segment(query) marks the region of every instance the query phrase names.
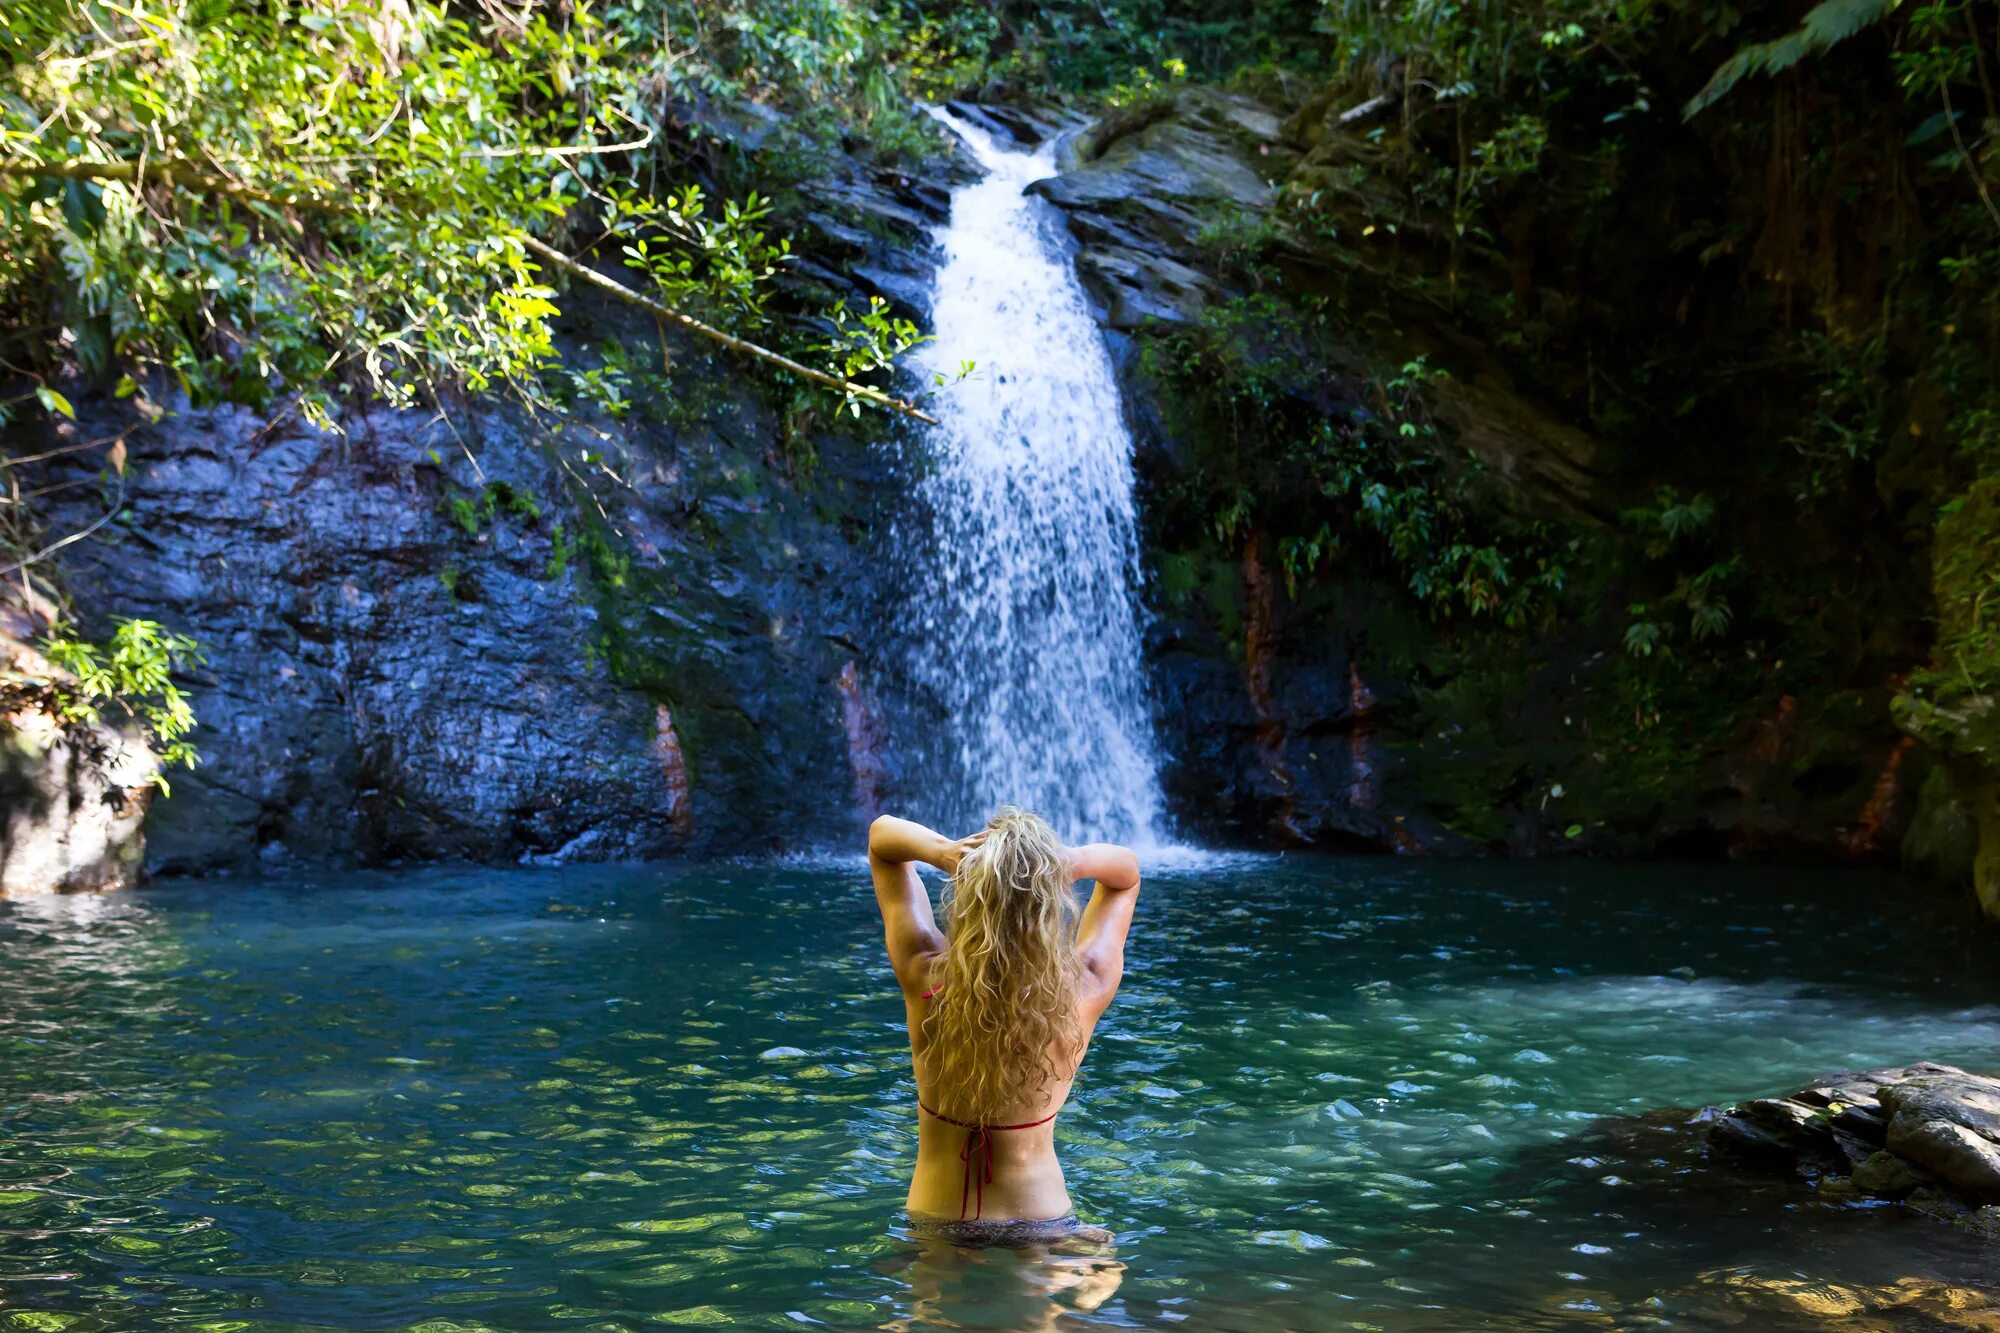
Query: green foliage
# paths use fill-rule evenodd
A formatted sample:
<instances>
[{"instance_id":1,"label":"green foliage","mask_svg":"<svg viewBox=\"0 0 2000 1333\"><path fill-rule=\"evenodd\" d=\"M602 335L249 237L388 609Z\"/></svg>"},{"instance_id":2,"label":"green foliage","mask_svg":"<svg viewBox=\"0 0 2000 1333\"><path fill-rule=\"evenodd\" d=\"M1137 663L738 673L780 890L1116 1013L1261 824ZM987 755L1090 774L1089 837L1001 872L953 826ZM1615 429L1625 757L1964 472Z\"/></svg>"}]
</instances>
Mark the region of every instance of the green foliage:
<instances>
[{"instance_id":1,"label":"green foliage","mask_svg":"<svg viewBox=\"0 0 2000 1333\"><path fill-rule=\"evenodd\" d=\"M102 646L80 637L71 625L58 625L42 640L43 653L60 674L30 684L42 691L45 705L66 724L95 725L106 707L113 707L140 727L163 768L175 765L194 767L200 757L187 737L197 723L193 709L174 676L205 660L199 644L191 637L172 633L150 619L122 618L115 621L111 640ZM155 780L163 795L171 794L164 774Z\"/></svg>"},{"instance_id":2,"label":"green foliage","mask_svg":"<svg viewBox=\"0 0 2000 1333\"><path fill-rule=\"evenodd\" d=\"M915 38L917 86L928 94L1041 98L1075 94L1126 105L1180 78L1222 79L1246 67L1282 61L1308 69L1320 65L1320 44L1314 33L1316 6L1297 0L1249 0L1226 8L1195 0L1006 0L979 8L935 0L903 0L901 11Z\"/></svg>"},{"instance_id":3,"label":"green foliage","mask_svg":"<svg viewBox=\"0 0 2000 1333\"><path fill-rule=\"evenodd\" d=\"M792 256L788 239L770 239L760 225L771 215L770 203L753 192L741 200L726 200L719 215L712 215L701 187L691 184L664 198L653 198L636 185L611 187L606 191L614 206L612 229L627 241L622 250L629 266L650 275L662 301L732 329L754 328L762 322L770 293L769 281Z\"/></svg>"},{"instance_id":4,"label":"green foliage","mask_svg":"<svg viewBox=\"0 0 2000 1333\"><path fill-rule=\"evenodd\" d=\"M2000 12L1987 0L1908 4L1835 0L1809 12L1593 2L1504 9L1419 4L1384 8L1335 0L1323 12L1343 69L1324 97L1333 109L1385 92L1397 110L1314 148L1289 184L1294 241L1340 261L1345 320L1409 324L1409 311L1450 310L1452 333L1500 349L1506 376L1562 405L1609 445L1610 482L1628 540L1592 573L1634 728L1684 731L1700 702L1684 682L1704 680L1726 717L1779 689L1800 695L1880 689L1926 651L1925 602L1917 582L1932 512L1939 606L1936 656L1899 705L1913 731L1943 739L1962 724L1989 648L1942 611L1947 587L1961 587L2000 520L1970 498L1982 478L2000 473L2000 384L1992 376L1992 349L2000 340L2000 103L1993 78ZM1655 109L1714 75L1681 119ZM1741 33L1789 33L1745 48ZM1915 724L1917 698L1943 710ZM1739 53L1718 73L1714 49Z\"/></svg>"},{"instance_id":5,"label":"green foliage","mask_svg":"<svg viewBox=\"0 0 2000 1333\"><path fill-rule=\"evenodd\" d=\"M541 518L541 508L531 495L504 481L491 481L474 494L455 493L446 496L441 502L443 508L469 537L477 537L484 526L500 516L509 516L525 523L534 523Z\"/></svg>"},{"instance_id":6,"label":"green foliage","mask_svg":"<svg viewBox=\"0 0 2000 1333\"><path fill-rule=\"evenodd\" d=\"M603 166L592 160L609 136L642 137L646 129L593 20L530 14L522 23L474 27L433 4L401 10L343 0L296 9L195 2L157 13L103 9L84 0L32 0L9 8L15 58L6 66L0 154L39 163L77 161L145 172L136 179L62 179L10 170L0 182L0 244L15 271L54 286L84 369L101 374L116 364L167 375L197 403L225 398L261 404L280 392L300 392L308 414L326 423L331 392L349 382L401 403L441 384L529 386L551 359L552 294L519 244L525 230L560 220ZM53 340L61 329L28 329L25 338Z\"/></svg>"},{"instance_id":7,"label":"green foliage","mask_svg":"<svg viewBox=\"0 0 2000 1333\"><path fill-rule=\"evenodd\" d=\"M1263 539L1272 543L1291 594L1333 572L1346 559L1360 559L1396 570L1416 603L1432 618L1487 617L1517 628L1550 615L1566 586L1579 542L1534 521L1507 515L1483 491L1478 460L1449 450L1424 404L1424 388L1441 375L1420 357L1366 384L1361 402L1322 404L1297 391L1299 373L1311 360L1304 333L1271 298L1259 297L1216 308L1194 325L1154 338L1142 350L1143 366L1182 417L1182 435L1198 443L1190 468L1173 489L1174 500L1206 515L1206 527L1225 550Z\"/></svg>"},{"instance_id":8,"label":"green foliage","mask_svg":"<svg viewBox=\"0 0 2000 1333\"><path fill-rule=\"evenodd\" d=\"M552 545L551 556L545 571L545 578L556 579L562 577L578 549L576 540L568 534L564 524L556 523L551 532Z\"/></svg>"},{"instance_id":9,"label":"green foliage","mask_svg":"<svg viewBox=\"0 0 2000 1333\"><path fill-rule=\"evenodd\" d=\"M1673 486L1657 490L1654 505L1629 508L1621 515L1626 527L1641 537L1643 553L1650 561L1672 567L1672 587L1656 603L1635 602L1627 609L1632 618L1623 637L1626 651L1636 657L1673 656L1673 643L1680 639L1697 644L1722 637L1732 625L1733 613L1727 594L1730 582L1741 572L1741 557L1733 553L1717 557L1704 543L1712 534L1716 509L1714 501L1705 491L1683 498Z\"/></svg>"},{"instance_id":10,"label":"green foliage","mask_svg":"<svg viewBox=\"0 0 2000 1333\"><path fill-rule=\"evenodd\" d=\"M1797 28L1777 39L1743 46L1717 69L1705 86L1682 108L1684 117L1693 117L1729 93L1744 78L1759 75L1775 75L1819 54L1889 16L1901 0L1821 0L1801 21Z\"/></svg>"},{"instance_id":11,"label":"green foliage","mask_svg":"<svg viewBox=\"0 0 2000 1333\"><path fill-rule=\"evenodd\" d=\"M931 340L931 335L922 334L913 322L893 315L887 302L877 296L870 296L868 309L858 313L849 312L844 299L836 303L830 314L830 335L820 350L830 363L840 368L839 373L850 379L887 368L906 351ZM845 405L853 415L859 415L860 401L850 394ZM969 362L964 373L970 373Z\"/></svg>"},{"instance_id":12,"label":"green foliage","mask_svg":"<svg viewBox=\"0 0 2000 1333\"><path fill-rule=\"evenodd\" d=\"M535 6L474 21L438 2L386 7L364 0L258 7L194 0L154 13L76 0L23 0L0 17L0 265L16 358L43 364L72 359L93 376L127 368L136 387L163 375L198 404L225 399L260 405L294 394L309 418L330 427L338 396L361 393L405 405L453 389L512 392L538 411L559 414L573 401L620 411L624 399L604 373L560 367L552 337L557 295L525 243L588 228L609 233L658 299L746 332L764 327L770 279L789 257L789 241L766 234L769 203L754 195L715 203L696 185L659 181L657 158L675 124L669 91L759 87L778 78L810 98L830 83L863 78L861 58L877 34L871 9L839 0L795 0L787 5ZM714 24L722 38L692 65L675 43ZM878 103L902 102L891 86L872 93Z\"/></svg>"},{"instance_id":13,"label":"green foliage","mask_svg":"<svg viewBox=\"0 0 2000 1333\"><path fill-rule=\"evenodd\" d=\"M636 391L653 417L693 410L688 397L615 340L587 356L558 357L555 326L562 314L546 251L616 254L641 294L754 343L769 338L797 362L824 352L849 376L883 374L920 336L885 313L773 308L774 281L793 256L768 198L717 174L702 118L754 103L790 106L815 136L854 121L915 151L927 144L899 80L897 16L863 0L624 0L465 6L438 0L300 0L268 6L201 0L117 7L92 0L23 0L0 7L0 362L33 388L0 401L0 420L21 407L74 416L56 381L71 373L156 420L172 396L300 413L327 430L371 400L456 411L467 394L511 398L554 443L570 416L632 414ZM537 517L530 497L499 482L442 503L469 536L499 516ZM23 554L37 534L30 509L15 505L0 528L0 546ZM557 533L549 571L561 574L581 539ZM608 547L592 564L601 578L620 577ZM832 325L831 344L798 331ZM859 414L861 394L831 400Z\"/></svg>"},{"instance_id":14,"label":"green foliage","mask_svg":"<svg viewBox=\"0 0 2000 1333\"><path fill-rule=\"evenodd\" d=\"M683 95L699 92L726 97L793 95L805 101L850 95L856 69L875 51L880 32L872 8L845 0L612 0L605 8L606 23L627 41L660 43L659 78L672 90Z\"/></svg>"},{"instance_id":15,"label":"green foliage","mask_svg":"<svg viewBox=\"0 0 2000 1333\"><path fill-rule=\"evenodd\" d=\"M1937 644L1932 664L1911 677L1896 705L1899 719L1909 730L1946 748L2000 763L2000 473L1986 475L1944 507L1933 550L1933 587L1937 605Z\"/></svg>"},{"instance_id":16,"label":"green foliage","mask_svg":"<svg viewBox=\"0 0 2000 1333\"><path fill-rule=\"evenodd\" d=\"M1333 43L1338 64L1350 77L1372 79L1402 61L1404 89L1431 92L1430 105L1455 114L1467 104L1479 104L1512 115L1529 104L1571 99L1590 89L1594 101L1614 103L1608 123L1650 108L1648 88L1624 53L1644 45L1662 18L1661 8L1642 0L1559 0L1535 5L1465 6L1449 0L1425 0L1399 5L1377 5L1365 0L1323 0L1317 26Z\"/></svg>"},{"instance_id":17,"label":"green foliage","mask_svg":"<svg viewBox=\"0 0 2000 1333\"><path fill-rule=\"evenodd\" d=\"M1787 438L1799 457L1794 495L1802 505L1818 502L1853 475L1857 465L1871 460L1879 452L1890 377L1886 363L1887 343L1878 330L1864 339L1845 339L1820 331L1807 331L1799 338L1802 355L1813 371L1810 410L1800 415L1797 429Z\"/></svg>"}]
</instances>

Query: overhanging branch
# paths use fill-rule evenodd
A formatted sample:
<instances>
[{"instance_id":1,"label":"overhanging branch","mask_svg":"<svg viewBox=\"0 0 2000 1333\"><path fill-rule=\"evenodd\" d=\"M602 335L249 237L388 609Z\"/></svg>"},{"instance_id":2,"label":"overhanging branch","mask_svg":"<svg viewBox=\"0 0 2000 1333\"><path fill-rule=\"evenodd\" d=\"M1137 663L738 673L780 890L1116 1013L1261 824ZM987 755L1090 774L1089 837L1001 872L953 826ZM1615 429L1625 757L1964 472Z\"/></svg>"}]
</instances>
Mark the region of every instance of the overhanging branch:
<instances>
[{"instance_id":1,"label":"overhanging branch","mask_svg":"<svg viewBox=\"0 0 2000 1333\"><path fill-rule=\"evenodd\" d=\"M807 366L761 346L729 334L648 297L566 255L534 237L523 234L520 241L529 252L553 266L616 297L741 354L778 367L825 386L934 425L936 419L905 400L895 398L882 391Z\"/></svg>"},{"instance_id":2,"label":"overhanging branch","mask_svg":"<svg viewBox=\"0 0 2000 1333\"><path fill-rule=\"evenodd\" d=\"M935 425L936 419L910 402L869 386L809 367L762 346L730 334L652 298L585 265L524 232L518 237L526 250L544 262L621 300L675 324L692 334L854 398ZM144 178L162 180L182 188L274 206L332 214L352 213L350 206L321 196L280 194L246 185L211 169L183 159L144 163ZM60 179L136 182L142 178L140 162L97 162L77 160L50 162L0 157L0 176L39 176Z\"/></svg>"}]
</instances>

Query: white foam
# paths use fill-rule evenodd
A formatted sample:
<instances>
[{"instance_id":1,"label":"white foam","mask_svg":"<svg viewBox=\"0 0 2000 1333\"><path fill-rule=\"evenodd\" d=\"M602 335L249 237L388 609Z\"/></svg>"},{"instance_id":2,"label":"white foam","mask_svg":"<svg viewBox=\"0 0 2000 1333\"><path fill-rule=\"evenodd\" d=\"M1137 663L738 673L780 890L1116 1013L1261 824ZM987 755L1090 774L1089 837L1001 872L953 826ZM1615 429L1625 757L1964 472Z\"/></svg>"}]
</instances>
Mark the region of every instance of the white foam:
<instances>
[{"instance_id":1,"label":"white foam","mask_svg":"<svg viewBox=\"0 0 2000 1333\"><path fill-rule=\"evenodd\" d=\"M988 171L985 178L954 191L950 221L935 234L943 254L933 308L936 339L915 358L923 371L953 376L964 359L977 362L977 374L940 395L910 518L896 545L912 563L907 651L911 678L941 720L919 747L928 797L916 803L925 821L975 828L1002 801L1035 809L1072 840L1115 840L1150 849L1167 843L1143 653L1131 439L1108 353L1074 273L1059 219L1045 202L1022 193L1028 184L1053 173L1053 147L1020 153L938 107L932 109Z\"/></svg>"}]
</instances>

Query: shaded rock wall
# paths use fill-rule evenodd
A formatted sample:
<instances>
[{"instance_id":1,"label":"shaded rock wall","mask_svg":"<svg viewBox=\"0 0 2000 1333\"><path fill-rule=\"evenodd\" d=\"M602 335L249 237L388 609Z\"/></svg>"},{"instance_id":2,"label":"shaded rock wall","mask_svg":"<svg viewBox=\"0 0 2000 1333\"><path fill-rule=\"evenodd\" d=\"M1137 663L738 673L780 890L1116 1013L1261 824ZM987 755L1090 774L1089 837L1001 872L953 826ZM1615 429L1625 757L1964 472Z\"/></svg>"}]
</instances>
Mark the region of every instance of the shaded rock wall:
<instances>
[{"instance_id":1,"label":"shaded rock wall","mask_svg":"<svg viewBox=\"0 0 2000 1333\"><path fill-rule=\"evenodd\" d=\"M1477 460L1492 507L1616 551L1620 508L1648 500L1645 451L1582 429L1577 407L1538 393L1498 344L1477 338L1435 300L1391 279L1391 266L1438 240L1387 195L1375 148L1324 99L1289 114L1243 94L1191 87L1109 115L1066 140L1063 176L1032 186L1064 211L1077 245L1079 270L1118 357L1139 448L1140 499L1152 579L1154 680L1172 763L1166 786L1183 826L1207 838L1400 850L1798 855L1850 858L1892 856L1932 759L1901 744L1886 714L1897 681L1873 661L1808 701L1739 680L1639 735L1619 669L1623 605L1637 598L1610 567L1575 570L1605 609L1557 626L1500 634L1491 621L1442 625L1410 600L1402 575L1350 555L1290 587L1264 535L1218 543L1186 494L1194 456L1217 442L1194 437L1175 397L1148 369L1147 350L1225 307L1255 310L1259 301L1336 312L1302 356L1272 331L1268 356L1303 413L1335 421L1371 411L1368 382L1418 356L1448 373L1422 390L1443 447ZM1307 198L1339 222L1316 241L1285 222ZM1370 218L1401 218L1406 235L1387 244L1368 238ZM1254 328L1232 345L1257 354Z\"/></svg>"}]
</instances>

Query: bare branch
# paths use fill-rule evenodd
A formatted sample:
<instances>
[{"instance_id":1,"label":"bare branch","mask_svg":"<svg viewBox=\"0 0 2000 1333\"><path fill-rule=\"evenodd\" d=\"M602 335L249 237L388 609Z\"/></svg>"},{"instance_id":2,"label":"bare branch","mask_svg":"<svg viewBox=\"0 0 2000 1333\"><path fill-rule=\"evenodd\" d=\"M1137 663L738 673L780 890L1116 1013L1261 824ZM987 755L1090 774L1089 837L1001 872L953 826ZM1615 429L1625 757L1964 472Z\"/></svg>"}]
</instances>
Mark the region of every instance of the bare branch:
<instances>
[{"instance_id":1,"label":"bare branch","mask_svg":"<svg viewBox=\"0 0 2000 1333\"><path fill-rule=\"evenodd\" d=\"M1365 118L1389 107L1397 100L1394 96L1383 94L1371 98L1339 114L1337 124L1344 126Z\"/></svg>"},{"instance_id":2,"label":"bare branch","mask_svg":"<svg viewBox=\"0 0 2000 1333\"><path fill-rule=\"evenodd\" d=\"M936 419L907 401L893 397L883 391L813 369L770 350L728 334L650 298L565 255L533 237L523 235L522 244L531 253L567 273L629 303L731 349L884 408L933 424Z\"/></svg>"}]
</instances>

